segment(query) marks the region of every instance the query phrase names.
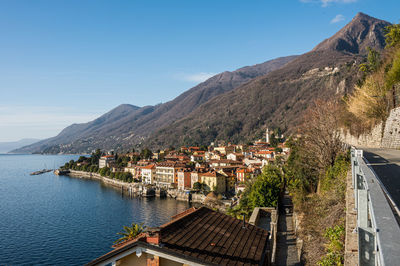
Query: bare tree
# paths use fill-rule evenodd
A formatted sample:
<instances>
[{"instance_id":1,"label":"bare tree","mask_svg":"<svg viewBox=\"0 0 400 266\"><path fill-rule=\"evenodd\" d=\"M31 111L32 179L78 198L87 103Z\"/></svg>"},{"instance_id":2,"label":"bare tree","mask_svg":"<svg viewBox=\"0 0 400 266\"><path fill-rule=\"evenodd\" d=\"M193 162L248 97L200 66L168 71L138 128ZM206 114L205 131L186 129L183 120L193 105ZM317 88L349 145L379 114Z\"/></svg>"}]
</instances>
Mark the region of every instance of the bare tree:
<instances>
[{"instance_id":1,"label":"bare tree","mask_svg":"<svg viewBox=\"0 0 400 266\"><path fill-rule=\"evenodd\" d=\"M304 120L300 128L302 134L306 156L312 160L314 160L313 164L320 170L320 172L324 171L328 166L333 165L338 154L344 150L344 144L341 140L340 128L341 122L341 110L343 108L338 101L330 101L328 102L320 100L316 100L307 110L304 116Z\"/></svg>"}]
</instances>

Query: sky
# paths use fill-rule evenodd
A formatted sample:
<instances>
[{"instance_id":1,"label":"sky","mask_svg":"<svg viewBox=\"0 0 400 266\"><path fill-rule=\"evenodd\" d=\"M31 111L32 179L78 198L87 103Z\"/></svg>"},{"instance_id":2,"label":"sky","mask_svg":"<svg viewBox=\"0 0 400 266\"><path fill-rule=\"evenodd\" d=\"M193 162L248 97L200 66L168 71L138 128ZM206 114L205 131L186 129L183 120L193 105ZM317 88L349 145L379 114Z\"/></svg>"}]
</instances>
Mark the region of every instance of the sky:
<instances>
[{"instance_id":1,"label":"sky","mask_svg":"<svg viewBox=\"0 0 400 266\"><path fill-rule=\"evenodd\" d=\"M0 141L14 141L24 138L45 138L54 136L70 124L90 121L121 104L131 104L139 106L153 105L171 100L180 94L217 73L263 62L279 57L305 53L343 27L359 12L395 23L399 23L400 0L233 0L142 0L67 0L0 0Z\"/></svg>"}]
</instances>

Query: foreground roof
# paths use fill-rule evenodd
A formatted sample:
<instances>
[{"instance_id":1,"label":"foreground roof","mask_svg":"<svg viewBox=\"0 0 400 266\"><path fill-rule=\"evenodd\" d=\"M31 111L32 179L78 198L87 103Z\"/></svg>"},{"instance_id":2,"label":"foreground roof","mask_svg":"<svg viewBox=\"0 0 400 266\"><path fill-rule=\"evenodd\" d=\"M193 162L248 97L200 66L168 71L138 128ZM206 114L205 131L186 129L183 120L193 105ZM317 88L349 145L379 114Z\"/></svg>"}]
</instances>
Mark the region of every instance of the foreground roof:
<instances>
[{"instance_id":1,"label":"foreground roof","mask_svg":"<svg viewBox=\"0 0 400 266\"><path fill-rule=\"evenodd\" d=\"M198 209L192 208L174 217L170 222L160 226L161 243L158 245L154 245L146 243L146 237L140 237L117 246L113 251L89 263L89 265L94 265L110 258L129 248L133 248L138 245L159 251L197 263L208 265L264 265L268 259L266 256L268 245L268 232L262 228L249 224L225 214L214 211L205 207L202 207Z\"/></svg>"}]
</instances>

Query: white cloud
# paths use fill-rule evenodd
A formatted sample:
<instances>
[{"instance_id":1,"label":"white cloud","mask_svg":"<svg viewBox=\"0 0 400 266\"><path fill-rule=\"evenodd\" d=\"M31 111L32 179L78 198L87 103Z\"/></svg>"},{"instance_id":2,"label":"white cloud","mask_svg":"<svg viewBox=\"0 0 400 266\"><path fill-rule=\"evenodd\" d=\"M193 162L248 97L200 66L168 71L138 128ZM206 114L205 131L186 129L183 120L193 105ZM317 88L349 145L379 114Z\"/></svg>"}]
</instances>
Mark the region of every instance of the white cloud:
<instances>
[{"instance_id":1,"label":"white cloud","mask_svg":"<svg viewBox=\"0 0 400 266\"><path fill-rule=\"evenodd\" d=\"M327 7L329 4L334 3L340 3L345 4L354 3L358 1L359 0L300 0L300 2L307 3L321 3L322 7Z\"/></svg>"},{"instance_id":2,"label":"white cloud","mask_svg":"<svg viewBox=\"0 0 400 266\"><path fill-rule=\"evenodd\" d=\"M208 79L217 74L218 73L206 72L200 72L198 73L194 73L190 74L186 73L180 73L176 75L176 78L180 80L191 82L199 83L203 82Z\"/></svg>"},{"instance_id":3,"label":"white cloud","mask_svg":"<svg viewBox=\"0 0 400 266\"><path fill-rule=\"evenodd\" d=\"M335 16L330 22L331 24L338 23L345 20L345 17L343 15L339 14Z\"/></svg>"}]
</instances>

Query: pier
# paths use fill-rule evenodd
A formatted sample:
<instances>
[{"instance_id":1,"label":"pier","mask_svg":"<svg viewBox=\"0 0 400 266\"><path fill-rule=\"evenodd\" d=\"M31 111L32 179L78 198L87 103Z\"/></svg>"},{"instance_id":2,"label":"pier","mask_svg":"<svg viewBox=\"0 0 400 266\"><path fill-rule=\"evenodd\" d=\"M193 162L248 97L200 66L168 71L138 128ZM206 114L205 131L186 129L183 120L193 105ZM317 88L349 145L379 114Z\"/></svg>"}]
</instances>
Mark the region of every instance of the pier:
<instances>
[{"instance_id":1,"label":"pier","mask_svg":"<svg viewBox=\"0 0 400 266\"><path fill-rule=\"evenodd\" d=\"M30 175L38 175L53 171L53 169L44 169L30 173Z\"/></svg>"}]
</instances>

